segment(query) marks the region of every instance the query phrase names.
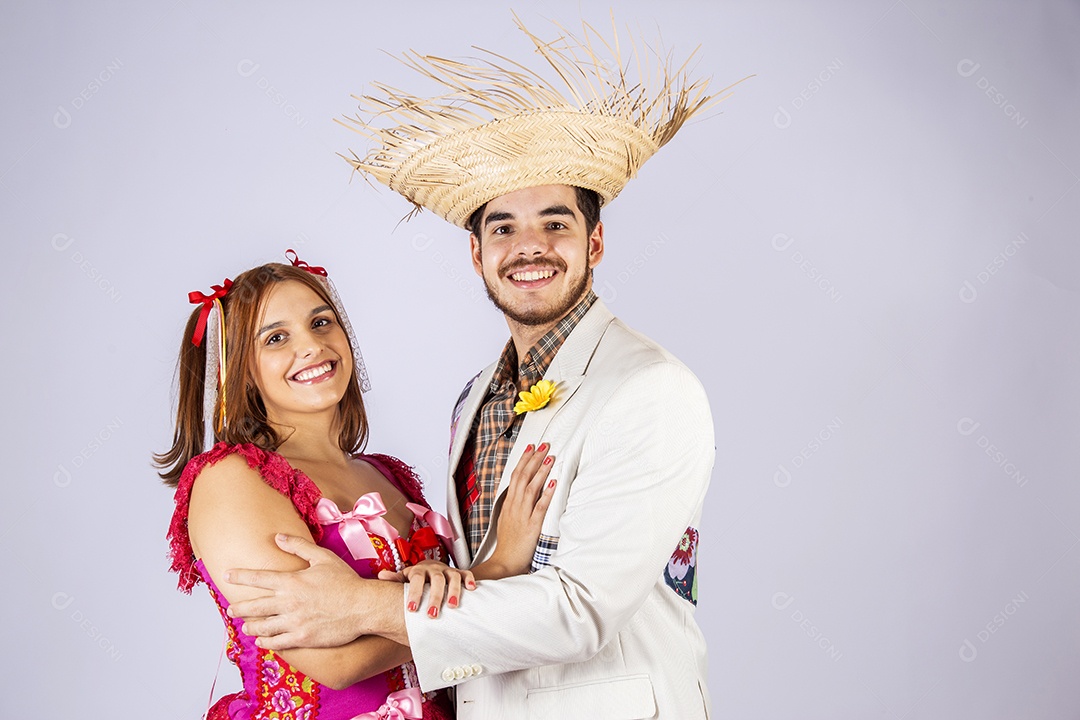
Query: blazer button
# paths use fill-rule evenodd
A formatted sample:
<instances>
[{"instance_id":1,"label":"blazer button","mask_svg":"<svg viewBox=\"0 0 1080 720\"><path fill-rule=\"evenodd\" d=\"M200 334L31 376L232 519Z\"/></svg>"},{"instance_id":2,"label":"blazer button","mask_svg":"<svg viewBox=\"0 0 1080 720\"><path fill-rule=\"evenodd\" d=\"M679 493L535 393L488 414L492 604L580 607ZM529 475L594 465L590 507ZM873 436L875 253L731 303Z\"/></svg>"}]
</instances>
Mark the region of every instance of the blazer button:
<instances>
[{"instance_id":1,"label":"blazer button","mask_svg":"<svg viewBox=\"0 0 1080 720\"><path fill-rule=\"evenodd\" d=\"M477 676L481 674L483 670L482 666L479 664L473 664L471 667L472 675Z\"/></svg>"},{"instance_id":2,"label":"blazer button","mask_svg":"<svg viewBox=\"0 0 1080 720\"><path fill-rule=\"evenodd\" d=\"M441 676L443 680L448 682L455 679L454 670L451 668L447 668L442 672Z\"/></svg>"},{"instance_id":3,"label":"blazer button","mask_svg":"<svg viewBox=\"0 0 1080 720\"><path fill-rule=\"evenodd\" d=\"M454 679L463 679L465 676L465 670L460 666L453 668L453 675Z\"/></svg>"}]
</instances>

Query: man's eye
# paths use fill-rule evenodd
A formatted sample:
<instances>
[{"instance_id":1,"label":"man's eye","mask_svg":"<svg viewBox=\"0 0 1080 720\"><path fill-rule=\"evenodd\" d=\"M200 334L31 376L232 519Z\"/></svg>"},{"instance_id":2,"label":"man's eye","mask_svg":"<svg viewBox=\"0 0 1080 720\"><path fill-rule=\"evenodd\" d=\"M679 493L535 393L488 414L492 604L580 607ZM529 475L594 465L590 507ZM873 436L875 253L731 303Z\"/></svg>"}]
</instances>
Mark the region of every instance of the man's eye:
<instances>
[{"instance_id":1,"label":"man's eye","mask_svg":"<svg viewBox=\"0 0 1080 720\"><path fill-rule=\"evenodd\" d=\"M510 232L510 228L507 226L499 226L494 228L492 232L493 235L499 235L506 234Z\"/></svg>"},{"instance_id":2,"label":"man's eye","mask_svg":"<svg viewBox=\"0 0 1080 720\"><path fill-rule=\"evenodd\" d=\"M556 230L561 230L566 228L565 224L558 222L549 223L549 229Z\"/></svg>"}]
</instances>

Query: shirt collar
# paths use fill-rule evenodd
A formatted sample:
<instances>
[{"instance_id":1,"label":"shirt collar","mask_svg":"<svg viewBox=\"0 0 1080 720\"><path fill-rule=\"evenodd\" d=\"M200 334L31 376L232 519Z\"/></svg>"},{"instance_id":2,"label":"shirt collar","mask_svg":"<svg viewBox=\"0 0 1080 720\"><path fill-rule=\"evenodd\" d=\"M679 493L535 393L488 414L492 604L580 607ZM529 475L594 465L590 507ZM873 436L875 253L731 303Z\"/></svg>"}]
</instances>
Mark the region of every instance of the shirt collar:
<instances>
[{"instance_id":1,"label":"shirt collar","mask_svg":"<svg viewBox=\"0 0 1080 720\"><path fill-rule=\"evenodd\" d=\"M513 339L508 340L498 361L491 383L491 391L495 392L507 382L513 383L516 375L520 385L523 379L529 386L543 378L558 351L580 321L596 301L596 295L591 289L581 301L533 346L529 350L519 363ZM516 373L510 370L516 367Z\"/></svg>"}]
</instances>

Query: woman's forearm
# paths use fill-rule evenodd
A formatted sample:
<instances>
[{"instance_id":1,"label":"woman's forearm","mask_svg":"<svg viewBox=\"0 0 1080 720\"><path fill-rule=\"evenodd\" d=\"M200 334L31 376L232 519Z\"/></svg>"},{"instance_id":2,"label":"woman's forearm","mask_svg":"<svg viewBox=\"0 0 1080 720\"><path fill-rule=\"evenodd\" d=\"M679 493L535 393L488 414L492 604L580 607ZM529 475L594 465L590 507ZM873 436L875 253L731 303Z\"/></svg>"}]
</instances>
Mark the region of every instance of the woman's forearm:
<instances>
[{"instance_id":1,"label":"woman's forearm","mask_svg":"<svg viewBox=\"0 0 1080 720\"><path fill-rule=\"evenodd\" d=\"M297 648L279 651L279 655L291 665L316 681L335 690L340 690L411 660L410 648L379 636L369 635L357 639L346 645L334 648Z\"/></svg>"}]
</instances>

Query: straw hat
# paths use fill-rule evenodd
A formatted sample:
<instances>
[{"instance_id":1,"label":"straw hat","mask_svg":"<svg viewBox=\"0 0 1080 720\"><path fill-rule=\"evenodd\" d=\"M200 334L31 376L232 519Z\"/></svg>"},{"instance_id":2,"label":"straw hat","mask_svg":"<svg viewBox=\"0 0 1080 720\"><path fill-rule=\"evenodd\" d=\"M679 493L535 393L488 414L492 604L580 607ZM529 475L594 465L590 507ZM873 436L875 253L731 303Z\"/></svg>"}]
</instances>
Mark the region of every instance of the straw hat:
<instances>
[{"instance_id":1,"label":"straw hat","mask_svg":"<svg viewBox=\"0 0 1080 720\"><path fill-rule=\"evenodd\" d=\"M405 196L418 211L424 207L462 228L476 209L497 197L523 188L554 184L573 185L597 192L604 206L616 197L636 171L692 117L724 98L706 94L708 79L690 80L687 66L694 53L676 69L669 55L640 51L631 37L627 55L613 26L614 39L606 42L590 25L584 23L582 40L561 29L562 36L548 43L539 39L515 15L515 22L558 78L554 83L522 64L481 49L491 58L473 64L410 52L403 55L404 64L443 87L444 93L423 99L380 83L372 84L378 93L355 96L362 114L339 123L369 137L375 144L365 157L345 157L355 169Z\"/></svg>"}]
</instances>

